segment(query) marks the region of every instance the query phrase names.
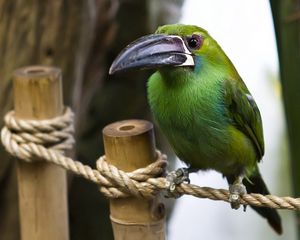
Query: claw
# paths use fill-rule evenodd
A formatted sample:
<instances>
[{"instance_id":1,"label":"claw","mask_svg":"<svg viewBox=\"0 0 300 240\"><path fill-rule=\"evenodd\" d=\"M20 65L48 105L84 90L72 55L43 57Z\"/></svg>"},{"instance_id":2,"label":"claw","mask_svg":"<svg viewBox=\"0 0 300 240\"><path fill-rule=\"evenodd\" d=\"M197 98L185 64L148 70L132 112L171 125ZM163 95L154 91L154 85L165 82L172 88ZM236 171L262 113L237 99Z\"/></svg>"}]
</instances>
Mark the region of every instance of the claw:
<instances>
[{"instance_id":1,"label":"claw","mask_svg":"<svg viewBox=\"0 0 300 240\"><path fill-rule=\"evenodd\" d=\"M235 209L239 209L240 205L240 196L241 196L247 193L246 188L242 183L240 180L232 185L230 185L229 190L230 194L229 199L230 205L231 203L231 208ZM246 209L244 205L244 207L244 212Z\"/></svg>"},{"instance_id":2,"label":"claw","mask_svg":"<svg viewBox=\"0 0 300 240\"><path fill-rule=\"evenodd\" d=\"M174 193L177 185L178 185L185 182L189 184L190 182L189 176L189 172L187 168L180 168L167 174L166 178L168 183L169 191L167 195L167 197L173 197L177 198L181 196L180 195Z\"/></svg>"}]
</instances>

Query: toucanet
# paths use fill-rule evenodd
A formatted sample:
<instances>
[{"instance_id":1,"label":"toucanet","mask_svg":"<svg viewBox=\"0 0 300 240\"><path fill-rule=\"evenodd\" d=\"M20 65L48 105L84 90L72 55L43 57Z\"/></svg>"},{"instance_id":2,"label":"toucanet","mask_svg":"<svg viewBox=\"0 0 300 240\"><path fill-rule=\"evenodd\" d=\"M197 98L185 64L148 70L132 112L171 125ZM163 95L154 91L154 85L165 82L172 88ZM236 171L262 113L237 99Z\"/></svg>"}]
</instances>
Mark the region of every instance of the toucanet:
<instances>
[{"instance_id":1,"label":"toucanet","mask_svg":"<svg viewBox=\"0 0 300 240\"><path fill-rule=\"evenodd\" d=\"M148 82L148 100L155 119L160 128L167 138L176 154L181 160L187 163L189 167L188 172L213 169L221 173L228 180L232 207L237 209L239 205L237 196L246 193L253 193L270 194L259 172L258 165L264 154L264 142L261 116L255 101L230 60L215 40L204 29L197 26L179 24L160 26L154 34L142 37L127 46L114 61L110 69L110 74L130 69L155 69L156 71L150 78ZM282 233L281 219L276 210L268 208L251 207L268 221L271 226L278 234Z\"/></svg>"}]
</instances>

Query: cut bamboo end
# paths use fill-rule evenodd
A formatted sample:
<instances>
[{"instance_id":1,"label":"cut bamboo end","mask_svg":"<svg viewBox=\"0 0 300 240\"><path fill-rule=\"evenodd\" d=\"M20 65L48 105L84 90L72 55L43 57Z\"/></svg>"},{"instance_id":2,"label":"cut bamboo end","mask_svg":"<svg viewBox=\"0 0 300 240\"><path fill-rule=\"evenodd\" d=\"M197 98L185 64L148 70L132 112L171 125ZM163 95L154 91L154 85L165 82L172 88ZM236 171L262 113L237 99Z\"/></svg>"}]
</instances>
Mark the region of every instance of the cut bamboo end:
<instances>
[{"instance_id":1,"label":"cut bamboo end","mask_svg":"<svg viewBox=\"0 0 300 240\"><path fill-rule=\"evenodd\" d=\"M61 69L53 67L37 66L31 66L18 69L13 73L14 97L14 104L16 116L23 119L34 119L39 120L52 118L61 115L63 112L62 83Z\"/></svg>"},{"instance_id":2,"label":"cut bamboo end","mask_svg":"<svg viewBox=\"0 0 300 240\"><path fill-rule=\"evenodd\" d=\"M66 174L65 170L51 164L42 162L34 163L29 163L18 161L17 167L20 216L21 226L21 239L24 240L69 240L68 223L67 198L67 189ZM49 119L61 115L63 111L61 71L57 68L40 66L31 66L16 70L13 75L14 97L15 114L17 118L36 120Z\"/></svg>"},{"instance_id":3,"label":"cut bamboo end","mask_svg":"<svg viewBox=\"0 0 300 240\"><path fill-rule=\"evenodd\" d=\"M109 163L126 172L132 171L146 166L152 163L156 160L155 145L152 123L142 120L127 120L114 123L107 126L103 129L104 146L105 150L106 158ZM165 215L164 206L158 197L152 200L137 199L132 197L121 199L110 199L110 211L115 240L135 240L139 239L148 240L160 240L165 239L165 232L164 223Z\"/></svg>"}]
</instances>

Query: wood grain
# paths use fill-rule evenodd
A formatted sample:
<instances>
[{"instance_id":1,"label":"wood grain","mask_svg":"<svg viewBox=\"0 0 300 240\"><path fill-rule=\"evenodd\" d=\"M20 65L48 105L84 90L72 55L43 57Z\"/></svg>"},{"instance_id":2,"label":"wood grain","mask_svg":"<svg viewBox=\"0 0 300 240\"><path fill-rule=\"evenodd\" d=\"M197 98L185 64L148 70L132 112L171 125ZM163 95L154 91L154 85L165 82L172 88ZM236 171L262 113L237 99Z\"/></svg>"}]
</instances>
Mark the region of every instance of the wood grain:
<instances>
[{"instance_id":1,"label":"wood grain","mask_svg":"<svg viewBox=\"0 0 300 240\"><path fill-rule=\"evenodd\" d=\"M156 159L154 138L153 131L153 127L150 122L141 120L127 120L114 123L107 126L103 129L104 146L107 159L110 163L122 170L128 172L148 165ZM153 200L146 200L130 197L131 198L119 199L110 199L110 208L111 218L115 240L161 240L165 239L164 220L165 217L164 206L158 197Z\"/></svg>"},{"instance_id":2,"label":"wood grain","mask_svg":"<svg viewBox=\"0 0 300 240\"><path fill-rule=\"evenodd\" d=\"M52 164L40 162L34 163L28 163L19 161L17 165L20 216L21 222L21 240L65 240L69 239L68 224L67 197L67 192L66 171ZM34 66L20 69L14 72L13 80L14 88L14 101L16 116L21 119L48 119L62 114L63 110L61 79L61 71L57 68Z\"/></svg>"}]
</instances>

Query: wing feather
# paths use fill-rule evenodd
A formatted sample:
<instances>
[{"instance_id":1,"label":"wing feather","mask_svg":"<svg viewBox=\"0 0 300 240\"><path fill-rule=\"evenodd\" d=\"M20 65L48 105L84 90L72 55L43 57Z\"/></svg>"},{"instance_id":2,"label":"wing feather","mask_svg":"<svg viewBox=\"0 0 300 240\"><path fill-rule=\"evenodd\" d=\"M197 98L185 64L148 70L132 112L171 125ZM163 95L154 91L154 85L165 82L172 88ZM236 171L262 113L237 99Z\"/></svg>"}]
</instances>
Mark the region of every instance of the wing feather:
<instances>
[{"instance_id":1,"label":"wing feather","mask_svg":"<svg viewBox=\"0 0 300 240\"><path fill-rule=\"evenodd\" d=\"M261 116L258 108L254 99L247 88L243 81L240 79L238 80L227 80L225 88L225 101L229 110L229 114L236 128L243 132L252 142L256 150L257 156L257 160L260 161L264 154L264 143L262 123Z\"/></svg>"}]
</instances>

